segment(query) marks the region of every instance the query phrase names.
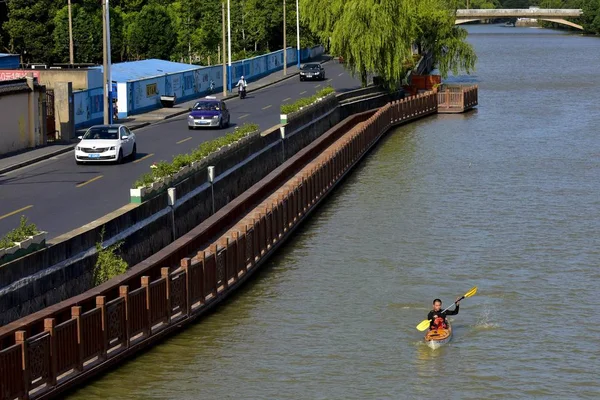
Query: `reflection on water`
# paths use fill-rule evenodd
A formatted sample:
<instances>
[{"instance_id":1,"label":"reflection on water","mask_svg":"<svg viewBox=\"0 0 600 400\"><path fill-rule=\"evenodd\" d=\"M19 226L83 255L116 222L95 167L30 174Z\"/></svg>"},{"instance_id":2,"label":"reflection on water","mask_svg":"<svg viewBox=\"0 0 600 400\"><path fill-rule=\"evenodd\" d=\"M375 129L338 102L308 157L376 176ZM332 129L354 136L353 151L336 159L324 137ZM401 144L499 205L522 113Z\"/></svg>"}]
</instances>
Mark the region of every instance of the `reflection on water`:
<instances>
[{"instance_id":1,"label":"reflection on water","mask_svg":"<svg viewBox=\"0 0 600 400\"><path fill-rule=\"evenodd\" d=\"M68 399L191 399L206 398L259 399L406 399L438 397L453 399L600 399L598 352L600 330L589 330L587 321L596 314L600 251L600 115L598 111L600 39L547 30L472 25L470 38L479 56L478 72L472 77L455 77L454 81L477 83L481 87L478 111L464 115L431 117L402 127L391 133L258 277L235 298L206 319L73 394ZM435 296L447 303L477 284L478 294L462 302L459 314L452 319L454 334L451 343L432 351L414 326L425 318Z\"/></svg>"}]
</instances>

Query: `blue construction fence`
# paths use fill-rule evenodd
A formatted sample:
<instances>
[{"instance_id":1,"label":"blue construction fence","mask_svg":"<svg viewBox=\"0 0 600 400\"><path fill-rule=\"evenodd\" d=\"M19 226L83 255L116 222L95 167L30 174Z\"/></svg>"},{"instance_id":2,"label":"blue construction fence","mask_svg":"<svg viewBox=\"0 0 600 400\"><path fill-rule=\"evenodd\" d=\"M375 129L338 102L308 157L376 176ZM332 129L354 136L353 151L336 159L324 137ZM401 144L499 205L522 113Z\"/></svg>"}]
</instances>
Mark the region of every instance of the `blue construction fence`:
<instances>
[{"instance_id":1,"label":"blue construction fence","mask_svg":"<svg viewBox=\"0 0 600 400\"><path fill-rule=\"evenodd\" d=\"M175 96L178 103L201 97L209 94L211 80L214 84L214 92L222 92L222 65L208 67L195 67L188 70L139 80L123 82L117 82L113 84L113 96L117 96L118 115L120 119L132 115L147 112L161 107L160 96ZM283 49L278 51L232 63L231 70L232 88L243 74L248 83L254 81L283 68ZM81 91L74 92L75 120L75 127L80 128L103 122L103 88L96 88ZM324 50L322 45L300 50L301 63L322 55ZM287 60L288 66L296 64L298 55L296 48L287 48Z\"/></svg>"}]
</instances>

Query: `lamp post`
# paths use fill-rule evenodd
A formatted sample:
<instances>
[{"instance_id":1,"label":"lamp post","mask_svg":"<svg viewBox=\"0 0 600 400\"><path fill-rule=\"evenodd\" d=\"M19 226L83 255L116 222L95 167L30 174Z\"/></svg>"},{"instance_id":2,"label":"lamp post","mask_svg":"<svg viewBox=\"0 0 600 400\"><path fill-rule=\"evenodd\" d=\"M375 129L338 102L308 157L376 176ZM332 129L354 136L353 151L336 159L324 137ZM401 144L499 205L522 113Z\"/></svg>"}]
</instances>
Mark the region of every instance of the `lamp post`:
<instances>
[{"instance_id":1,"label":"lamp post","mask_svg":"<svg viewBox=\"0 0 600 400\"><path fill-rule=\"evenodd\" d=\"M226 54L225 47L226 49L226 44L225 11L225 4L222 0L222 76L223 96L226 97L227 95L227 77Z\"/></svg>"},{"instance_id":2,"label":"lamp post","mask_svg":"<svg viewBox=\"0 0 600 400\"><path fill-rule=\"evenodd\" d=\"M69 60L71 65L75 64L74 63L74 51L73 36L72 17L71 0L68 0L68 7L69 29Z\"/></svg>"},{"instance_id":3,"label":"lamp post","mask_svg":"<svg viewBox=\"0 0 600 400\"><path fill-rule=\"evenodd\" d=\"M231 66L232 62L231 51L231 32L230 11L230 0L227 0L227 14L228 36L228 67L227 72L228 88L230 92L231 90L232 83L231 78L232 78L231 73Z\"/></svg>"},{"instance_id":4,"label":"lamp post","mask_svg":"<svg viewBox=\"0 0 600 400\"><path fill-rule=\"evenodd\" d=\"M287 1L283 0L283 75L285 76L287 73L287 52L286 33L286 2Z\"/></svg>"},{"instance_id":5,"label":"lamp post","mask_svg":"<svg viewBox=\"0 0 600 400\"><path fill-rule=\"evenodd\" d=\"M299 0L296 0L296 18L297 38L297 65L299 69L301 64L300 55L300 38L299 17Z\"/></svg>"},{"instance_id":6,"label":"lamp post","mask_svg":"<svg viewBox=\"0 0 600 400\"><path fill-rule=\"evenodd\" d=\"M113 119L112 110L112 85L110 69L111 62L110 51L110 36L109 13L109 0L103 0L102 5L103 29L103 70L104 100L104 124L111 124Z\"/></svg>"}]
</instances>

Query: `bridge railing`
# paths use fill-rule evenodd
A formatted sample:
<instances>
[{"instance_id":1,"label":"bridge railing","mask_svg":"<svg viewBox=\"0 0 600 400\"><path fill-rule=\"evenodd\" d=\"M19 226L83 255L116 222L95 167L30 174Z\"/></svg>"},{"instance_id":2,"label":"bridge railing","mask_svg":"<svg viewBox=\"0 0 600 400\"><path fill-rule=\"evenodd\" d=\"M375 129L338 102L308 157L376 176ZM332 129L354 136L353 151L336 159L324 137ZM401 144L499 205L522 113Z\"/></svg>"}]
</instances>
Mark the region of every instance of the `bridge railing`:
<instances>
[{"instance_id":1,"label":"bridge railing","mask_svg":"<svg viewBox=\"0 0 600 400\"><path fill-rule=\"evenodd\" d=\"M476 106L478 103L478 86L476 85L471 86L449 85L443 85L437 94L438 102L438 109L460 109L464 110Z\"/></svg>"},{"instance_id":2,"label":"bridge railing","mask_svg":"<svg viewBox=\"0 0 600 400\"><path fill-rule=\"evenodd\" d=\"M528 17L532 18L551 17L577 17L582 15L583 13L582 9L543 9L538 9L459 9L456 13L456 18L467 18L488 17L495 18L518 17Z\"/></svg>"}]
</instances>

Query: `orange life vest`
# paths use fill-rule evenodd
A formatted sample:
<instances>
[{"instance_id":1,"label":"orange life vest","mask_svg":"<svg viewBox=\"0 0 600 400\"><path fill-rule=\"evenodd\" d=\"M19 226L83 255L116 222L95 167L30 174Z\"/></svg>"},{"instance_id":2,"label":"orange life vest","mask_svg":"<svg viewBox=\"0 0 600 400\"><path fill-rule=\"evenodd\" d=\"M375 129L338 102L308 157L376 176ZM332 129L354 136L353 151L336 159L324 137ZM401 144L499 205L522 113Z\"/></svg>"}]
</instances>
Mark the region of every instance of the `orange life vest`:
<instances>
[{"instance_id":1,"label":"orange life vest","mask_svg":"<svg viewBox=\"0 0 600 400\"><path fill-rule=\"evenodd\" d=\"M440 317L439 317L434 320L434 328L439 329L443 329L447 328L444 318Z\"/></svg>"}]
</instances>

